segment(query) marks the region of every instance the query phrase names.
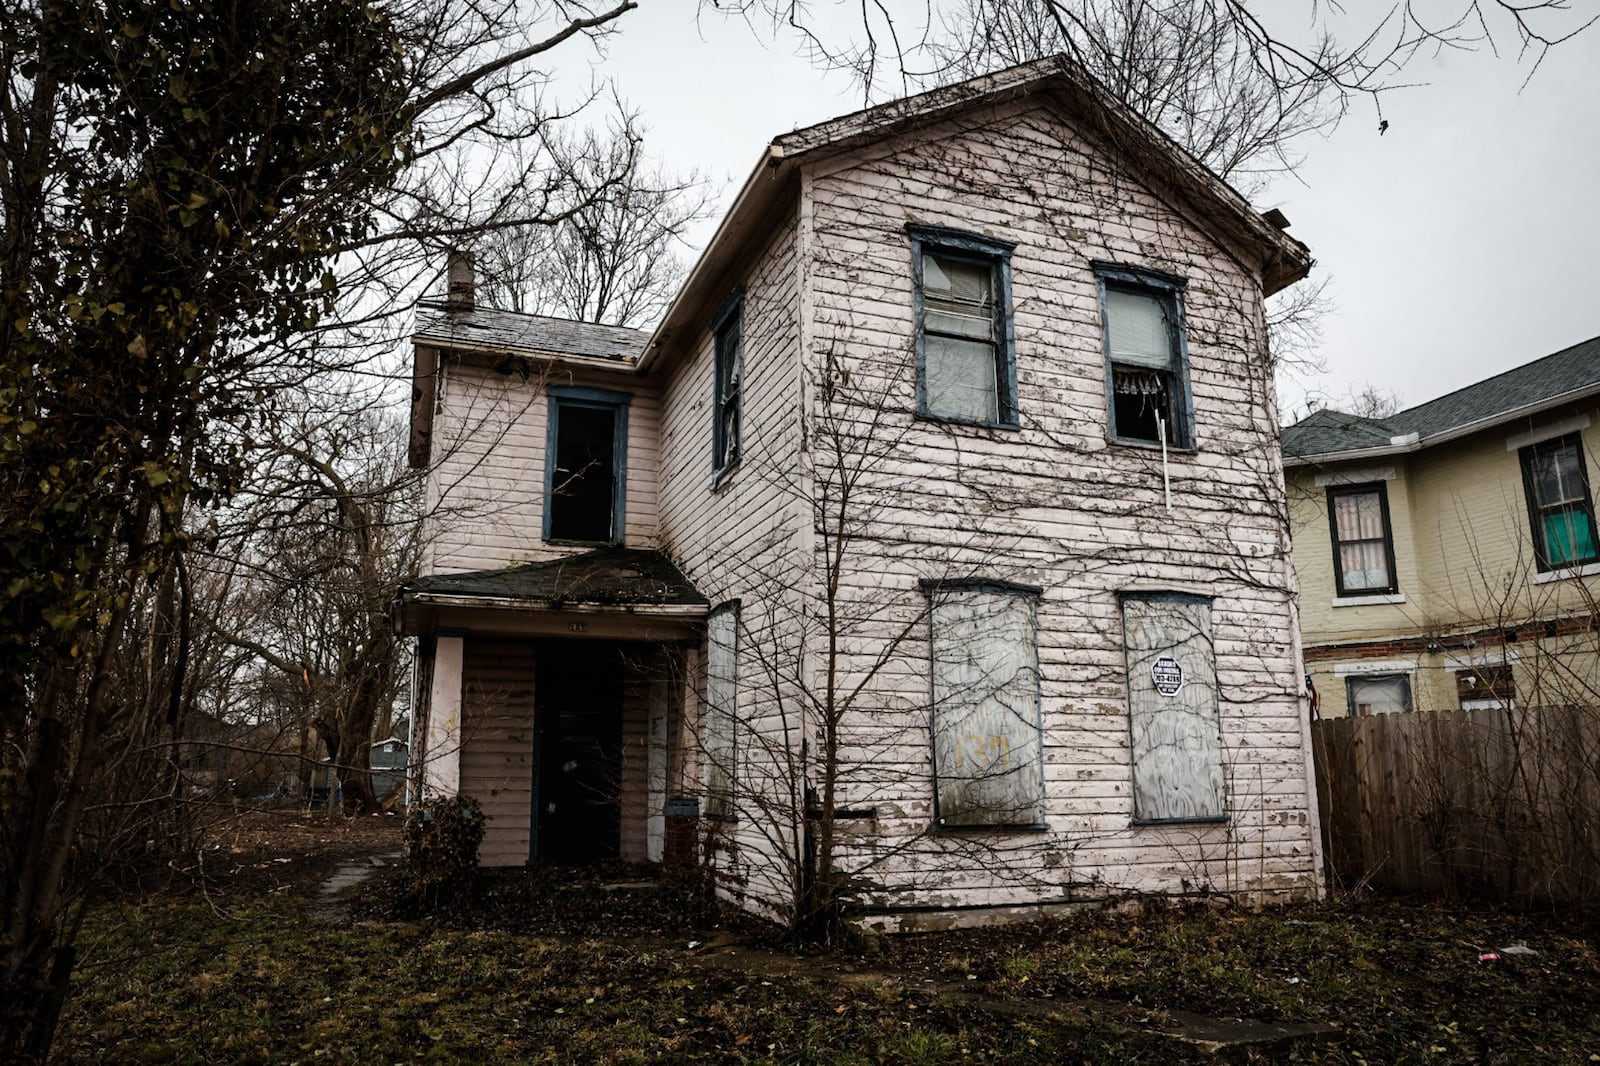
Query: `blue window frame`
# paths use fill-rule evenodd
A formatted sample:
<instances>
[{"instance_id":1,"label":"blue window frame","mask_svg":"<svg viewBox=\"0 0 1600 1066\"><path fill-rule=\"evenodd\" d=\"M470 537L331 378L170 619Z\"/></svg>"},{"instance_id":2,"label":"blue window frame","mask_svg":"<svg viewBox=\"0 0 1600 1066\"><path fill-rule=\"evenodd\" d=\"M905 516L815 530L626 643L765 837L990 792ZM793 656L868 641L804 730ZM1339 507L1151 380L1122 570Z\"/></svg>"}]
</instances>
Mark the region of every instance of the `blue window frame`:
<instances>
[{"instance_id":1,"label":"blue window frame","mask_svg":"<svg viewBox=\"0 0 1600 1066\"><path fill-rule=\"evenodd\" d=\"M1012 319L1010 258L1014 243L942 227L915 225L906 227L911 240L915 298L917 393L919 415L944 421L1005 428L1019 428L1016 379L1014 323Z\"/></svg>"},{"instance_id":2,"label":"blue window frame","mask_svg":"<svg viewBox=\"0 0 1600 1066\"><path fill-rule=\"evenodd\" d=\"M547 542L582 544L617 544L623 540L628 409L630 395L606 389L560 386L550 388L545 473L543 536Z\"/></svg>"},{"instance_id":3,"label":"blue window frame","mask_svg":"<svg viewBox=\"0 0 1600 1066\"><path fill-rule=\"evenodd\" d=\"M742 317L743 289L734 289L712 320L711 328L715 341L713 456L714 471L720 473L736 466L740 455L742 392Z\"/></svg>"},{"instance_id":4,"label":"blue window frame","mask_svg":"<svg viewBox=\"0 0 1600 1066\"><path fill-rule=\"evenodd\" d=\"M1182 299L1186 280L1160 271L1095 261L1102 315L1110 437L1113 441L1142 445L1162 445L1188 450L1194 446L1192 402L1189 386Z\"/></svg>"}]
</instances>

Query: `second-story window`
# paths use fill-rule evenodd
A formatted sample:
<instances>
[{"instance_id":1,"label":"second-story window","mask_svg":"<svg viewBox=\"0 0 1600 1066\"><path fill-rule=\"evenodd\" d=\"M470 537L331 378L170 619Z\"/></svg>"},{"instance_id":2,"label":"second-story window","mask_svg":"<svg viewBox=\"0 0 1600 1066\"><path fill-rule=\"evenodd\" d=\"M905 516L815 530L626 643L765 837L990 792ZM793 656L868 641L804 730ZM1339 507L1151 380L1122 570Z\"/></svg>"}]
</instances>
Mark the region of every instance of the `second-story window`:
<instances>
[{"instance_id":1,"label":"second-story window","mask_svg":"<svg viewBox=\"0 0 1600 1066\"><path fill-rule=\"evenodd\" d=\"M1010 315L1009 243L936 227L908 226L912 238L917 306L918 408L921 415L944 420L1010 428L1018 424L1012 327Z\"/></svg>"},{"instance_id":2,"label":"second-story window","mask_svg":"<svg viewBox=\"0 0 1600 1066\"><path fill-rule=\"evenodd\" d=\"M1397 589L1386 486L1380 483L1333 487L1327 493L1337 590L1339 595L1366 595L1394 593Z\"/></svg>"},{"instance_id":3,"label":"second-story window","mask_svg":"<svg viewBox=\"0 0 1600 1066\"><path fill-rule=\"evenodd\" d=\"M715 340L715 370L714 379L715 421L713 430L714 470L720 472L729 469L737 463L740 453L743 363L742 356L742 319L743 291L734 290L712 321L712 329Z\"/></svg>"},{"instance_id":4,"label":"second-story window","mask_svg":"<svg viewBox=\"0 0 1600 1066\"><path fill-rule=\"evenodd\" d=\"M1545 571L1600 561L1593 508L1579 434L1571 434L1523 448L1520 453L1538 570Z\"/></svg>"},{"instance_id":5,"label":"second-story window","mask_svg":"<svg viewBox=\"0 0 1600 1066\"><path fill-rule=\"evenodd\" d=\"M628 394L600 389L562 386L551 388L546 460L546 486L544 516L544 538L548 541L591 544L620 543L623 537Z\"/></svg>"},{"instance_id":6,"label":"second-story window","mask_svg":"<svg viewBox=\"0 0 1600 1066\"><path fill-rule=\"evenodd\" d=\"M1103 319L1103 338L1107 364L1111 437L1117 441L1187 448L1193 444L1187 376L1185 366L1181 298L1184 280L1151 271L1105 263L1094 263L1100 284Z\"/></svg>"}]
</instances>

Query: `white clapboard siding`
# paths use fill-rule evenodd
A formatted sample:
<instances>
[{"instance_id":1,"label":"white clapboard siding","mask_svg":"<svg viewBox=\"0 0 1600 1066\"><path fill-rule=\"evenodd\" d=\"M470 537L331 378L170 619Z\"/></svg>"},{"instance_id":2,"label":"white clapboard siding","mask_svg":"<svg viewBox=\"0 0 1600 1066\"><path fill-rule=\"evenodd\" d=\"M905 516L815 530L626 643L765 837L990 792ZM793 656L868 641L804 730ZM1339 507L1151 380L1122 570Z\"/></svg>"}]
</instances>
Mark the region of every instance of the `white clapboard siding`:
<instances>
[{"instance_id":1,"label":"white clapboard siding","mask_svg":"<svg viewBox=\"0 0 1600 1066\"><path fill-rule=\"evenodd\" d=\"M1312 894L1317 882L1301 726L1282 488L1256 278L1189 218L1113 163L1106 147L1077 134L1044 105L1001 106L815 167L802 184L813 229L802 238L812 290L807 357L847 352L859 414L844 448L869 466L870 525L843 577L843 596L860 629L846 640L845 671L866 676L883 641L925 604L918 579L983 576L1041 586L1038 617L1047 830L933 835L927 626L919 626L899 657L875 674L860 720L847 722L846 806L876 810L876 832L851 838L894 903L951 906L1031 901L1117 891L1254 890ZM1227 824L1135 825L1127 673L1118 591L1181 591L1211 596ZM1017 243L1011 261L1021 430L958 427L914 419L914 321L909 222L943 225ZM1197 451L1171 454L1108 443L1100 311L1093 259L1160 269L1189 279L1183 298ZM882 395L890 399L875 436L866 433ZM1165 509L1164 474L1170 479L1173 510Z\"/></svg>"},{"instance_id":2,"label":"white clapboard siding","mask_svg":"<svg viewBox=\"0 0 1600 1066\"><path fill-rule=\"evenodd\" d=\"M615 373L535 363L513 366L471 358L448 360L444 366L429 475L425 573L445 573L489 569L572 554L585 548L545 544L543 538L545 463L550 402L546 387L568 385L602 388L630 394L625 482L624 542L628 547L655 548L658 521L659 397L653 383L622 370Z\"/></svg>"},{"instance_id":3,"label":"white clapboard siding","mask_svg":"<svg viewBox=\"0 0 1600 1066\"><path fill-rule=\"evenodd\" d=\"M805 562L803 517L808 517L800 481L800 290L795 249L796 218L776 219L773 234L725 288L742 287L743 398L740 458L737 467L715 484L712 453L714 346L708 320L675 340L681 347L663 358L660 514L661 543L714 605L729 599L741 600L736 677L739 725L735 738L735 787L746 794L738 821L722 823L726 846L712 856L727 889L753 906L781 905L790 890L778 872L788 867L774 840L794 837L780 824L785 792L797 779L788 760L799 755L781 748L785 724L799 737L798 702L776 699L767 667L774 657L757 652L779 648L799 659L799 631L794 628L792 604ZM686 763L704 769L704 752L690 751ZM689 679L691 687L703 684L703 675Z\"/></svg>"},{"instance_id":4,"label":"white clapboard siding","mask_svg":"<svg viewBox=\"0 0 1600 1066\"><path fill-rule=\"evenodd\" d=\"M486 816L485 836L479 853L483 866L517 866L528 862L530 845L529 832L532 796L535 653L531 642L468 637L465 643L463 673L463 728L461 758L461 791L477 798Z\"/></svg>"}]
</instances>

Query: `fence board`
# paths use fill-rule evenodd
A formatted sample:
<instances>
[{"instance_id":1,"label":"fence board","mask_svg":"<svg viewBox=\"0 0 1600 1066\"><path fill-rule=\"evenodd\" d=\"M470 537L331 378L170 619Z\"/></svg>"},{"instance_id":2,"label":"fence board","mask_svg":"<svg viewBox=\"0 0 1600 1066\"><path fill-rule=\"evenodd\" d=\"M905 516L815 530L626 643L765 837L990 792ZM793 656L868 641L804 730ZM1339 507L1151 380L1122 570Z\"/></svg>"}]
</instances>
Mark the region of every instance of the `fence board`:
<instances>
[{"instance_id":1,"label":"fence board","mask_svg":"<svg viewBox=\"0 0 1600 1066\"><path fill-rule=\"evenodd\" d=\"M1532 709L1417 712L1314 722L1312 736L1325 854L1330 873L1337 882L1448 895L1485 894L1512 902L1591 902L1600 897L1600 707L1549 707Z\"/></svg>"}]
</instances>

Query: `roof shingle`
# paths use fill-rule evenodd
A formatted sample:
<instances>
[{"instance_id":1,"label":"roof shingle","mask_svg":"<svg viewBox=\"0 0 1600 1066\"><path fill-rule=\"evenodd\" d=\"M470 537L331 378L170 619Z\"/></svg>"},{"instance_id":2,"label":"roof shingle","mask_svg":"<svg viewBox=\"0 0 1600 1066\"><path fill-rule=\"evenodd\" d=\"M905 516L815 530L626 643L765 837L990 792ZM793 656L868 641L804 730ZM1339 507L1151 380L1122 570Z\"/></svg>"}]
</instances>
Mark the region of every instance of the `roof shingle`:
<instances>
[{"instance_id":1,"label":"roof shingle","mask_svg":"<svg viewBox=\"0 0 1600 1066\"><path fill-rule=\"evenodd\" d=\"M1283 430L1282 445L1286 457L1303 458L1392 444L1390 438L1418 434L1423 445L1432 437L1480 422L1493 424L1496 417L1588 388L1600 386L1600 337L1596 337L1385 418L1373 419L1328 409L1318 410Z\"/></svg>"},{"instance_id":2,"label":"roof shingle","mask_svg":"<svg viewBox=\"0 0 1600 1066\"><path fill-rule=\"evenodd\" d=\"M562 558L500 569L418 577L400 589L401 601L438 596L518 600L553 609L571 605L638 606L709 606L709 602L667 556L658 551L620 548L604 548Z\"/></svg>"},{"instance_id":3,"label":"roof shingle","mask_svg":"<svg viewBox=\"0 0 1600 1066\"><path fill-rule=\"evenodd\" d=\"M456 348L502 350L544 355L567 355L610 360L625 364L635 362L642 352L649 334L630 328L484 308L469 310L435 310L419 316L414 339L418 342Z\"/></svg>"}]
</instances>

